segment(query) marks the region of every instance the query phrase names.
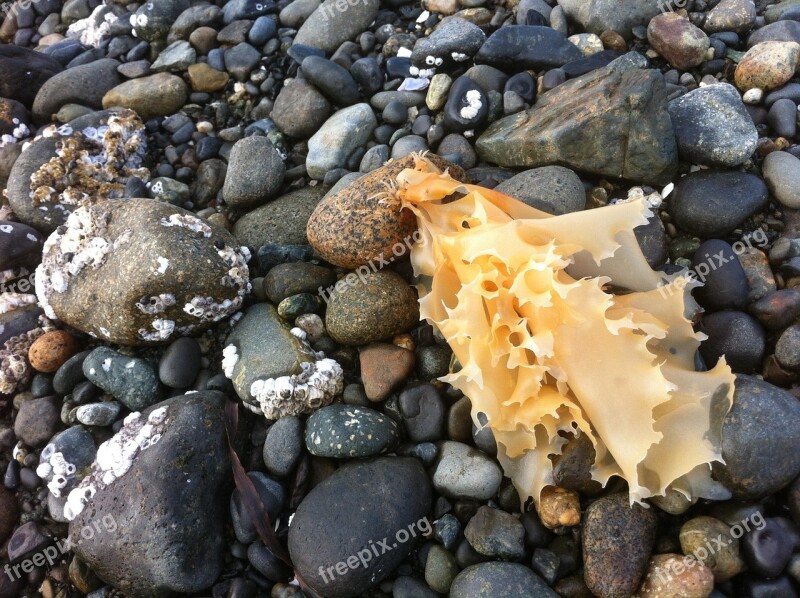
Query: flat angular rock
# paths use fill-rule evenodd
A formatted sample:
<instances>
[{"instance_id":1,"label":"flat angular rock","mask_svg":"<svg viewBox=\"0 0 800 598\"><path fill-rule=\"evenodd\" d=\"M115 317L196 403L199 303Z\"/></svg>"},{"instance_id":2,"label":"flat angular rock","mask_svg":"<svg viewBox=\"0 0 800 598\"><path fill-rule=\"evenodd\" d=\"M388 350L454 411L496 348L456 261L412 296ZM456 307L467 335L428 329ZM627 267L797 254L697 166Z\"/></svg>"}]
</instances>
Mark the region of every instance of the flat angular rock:
<instances>
[{"instance_id":1,"label":"flat angular rock","mask_svg":"<svg viewBox=\"0 0 800 598\"><path fill-rule=\"evenodd\" d=\"M633 59L626 56L607 66L567 82L544 94L531 109L502 119L492 124L477 141L476 148L481 159L506 167L531 167L560 164L586 172L651 184L667 184L677 169L677 151L674 134L667 110L665 81L658 71L637 69Z\"/></svg>"}]
</instances>

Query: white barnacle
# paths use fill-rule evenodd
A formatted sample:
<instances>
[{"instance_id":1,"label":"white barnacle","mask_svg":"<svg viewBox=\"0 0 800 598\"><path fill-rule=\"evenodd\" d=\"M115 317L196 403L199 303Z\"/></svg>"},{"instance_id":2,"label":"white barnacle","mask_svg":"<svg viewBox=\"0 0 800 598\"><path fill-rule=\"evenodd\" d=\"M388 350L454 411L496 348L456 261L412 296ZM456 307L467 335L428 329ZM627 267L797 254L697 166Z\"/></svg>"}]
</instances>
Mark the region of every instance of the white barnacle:
<instances>
[{"instance_id":1,"label":"white barnacle","mask_svg":"<svg viewBox=\"0 0 800 598\"><path fill-rule=\"evenodd\" d=\"M462 107L459 113L461 117L468 120L473 119L477 116L482 106L481 95L478 90L469 90L465 95L466 106Z\"/></svg>"},{"instance_id":2,"label":"white barnacle","mask_svg":"<svg viewBox=\"0 0 800 598\"><path fill-rule=\"evenodd\" d=\"M462 62L468 59L470 55L463 53L454 51L451 54L452 59L456 62Z\"/></svg>"},{"instance_id":3,"label":"white barnacle","mask_svg":"<svg viewBox=\"0 0 800 598\"><path fill-rule=\"evenodd\" d=\"M223 358L221 364L224 373L227 378L232 378L234 369L238 362L239 358L236 346L231 344L227 346L223 349Z\"/></svg>"},{"instance_id":4,"label":"white barnacle","mask_svg":"<svg viewBox=\"0 0 800 598\"><path fill-rule=\"evenodd\" d=\"M320 407L331 403L334 397L343 390L343 372L341 367L335 360L324 358L315 362L308 362L301 364L301 374L280 377L273 379L257 380L251 385L250 392L259 405L264 416L269 419L278 419L283 416L307 414Z\"/></svg>"},{"instance_id":5,"label":"white barnacle","mask_svg":"<svg viewBox=\"0 0 800 598\"><path fill-rule=\"evenodd\" d=\"M157 272L160 274L164 274L169 266L169 261L166 257L159 256L157 259L158 265Z\"/></svg>"}]
</instances>

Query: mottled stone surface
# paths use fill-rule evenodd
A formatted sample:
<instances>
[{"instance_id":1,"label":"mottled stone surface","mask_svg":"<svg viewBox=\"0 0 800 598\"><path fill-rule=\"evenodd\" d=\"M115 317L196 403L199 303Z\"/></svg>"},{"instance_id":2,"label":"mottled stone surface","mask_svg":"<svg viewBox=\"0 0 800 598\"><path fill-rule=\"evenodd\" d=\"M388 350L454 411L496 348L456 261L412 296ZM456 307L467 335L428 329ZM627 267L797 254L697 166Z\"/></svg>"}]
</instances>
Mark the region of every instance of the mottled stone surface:
<instances>
[{"instance_id":1,"label":"mottled stone surface","mask_svg":"<svg viewBox=\"0 0 800 598\"><path fill-rule=\"evenodd\" d=\"M167 73L160 73L124 82L108 91L104 96L102 102L104 108L120 106L132 109L138 113L144 120L161 116L166 116L178 111L184 104L188 96L187 86L180 77Z\"/></svg>"}]
</instances>

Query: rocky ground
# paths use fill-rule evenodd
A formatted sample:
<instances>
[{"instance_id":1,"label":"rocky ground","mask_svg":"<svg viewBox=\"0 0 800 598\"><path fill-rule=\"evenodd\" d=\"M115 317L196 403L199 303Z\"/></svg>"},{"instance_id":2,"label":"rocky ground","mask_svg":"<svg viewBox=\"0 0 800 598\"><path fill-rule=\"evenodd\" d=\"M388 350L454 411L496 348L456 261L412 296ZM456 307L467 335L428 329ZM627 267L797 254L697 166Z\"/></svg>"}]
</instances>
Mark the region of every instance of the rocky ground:
<instances>
[{"instance_id":1,"label":"rocky ground","mask_svg":"<svg viewBox=\"0 0 800 598\"><path fill-rule=\"evenodd\" d=\"M0 598L27 596L383 597L487 597L790 598L800 592L800 147L796 145L800 83L800 0L737 0L386 0L153 0L143 4L109 0L26 0L2 5L0 59L0 350ZM707 283L693 293L705 311L696 324L709 337L698 354L698 369L724 355L737 376L735 403L722 428L723 463L713 467L730 500L691 502L675 492L631 509L624 481L602 488L588 475L595 453L585 436L571 439L554 466L555 482L536 505L519 497L496 459L497 446L489 429L474 426L469 399L439 379L450 371L452 353L437 331L421 322L408 253L417 226L413 217L365 207L359 198L386 185L384 162L429 150L454 164L465 178L556 215L598 208L639 193L662 195L654 219L634 231L651 267L674 273L689 267ZM225 405L241 398L237 426Z\"/></svg>"}]
</instances>

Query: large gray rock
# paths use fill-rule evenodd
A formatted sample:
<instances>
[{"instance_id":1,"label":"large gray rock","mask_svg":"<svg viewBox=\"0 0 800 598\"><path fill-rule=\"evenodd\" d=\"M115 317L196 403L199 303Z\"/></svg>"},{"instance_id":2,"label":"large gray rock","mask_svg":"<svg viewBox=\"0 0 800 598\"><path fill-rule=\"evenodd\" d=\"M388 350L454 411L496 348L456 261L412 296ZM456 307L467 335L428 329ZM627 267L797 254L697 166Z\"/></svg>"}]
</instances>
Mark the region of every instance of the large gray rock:
<instances>
[{"instance_id":1,"label":"large gray rock","mask_svg":"<svg viewBox=\"0 0 800 598\"><path fill-rule=\"evenodd\" d=\"M128 472L108 485L95 484L96 495L70 525L70 536L76 555L92 569L102 580L132 597L159 598L202 591L210 587L221 573L225 551L224 531L230 469L223 413L224 395L216 392L203 392L170 399L145 411L144 418L158 408L166 408L165 429L159 441L137 453ZM95 531L90 540L80 533L86 528Z\"/></svg>"},{"instance_id":2,"label":"large gray rock","mask_svg":"<svg viewBox=\"0 0 800 598\"><path fill-rule=\"evenodd\" d=\"M366 30L377 14L380 6L379 0L360 0L356 2L342 2L338 0L325 0L320 7L316 9L300 28L294 39L294 43L314 47L331 54L345 41L350 41Z\"/></svg>"},{"instance_id":3,"label":"large gray rock","mask_svg":"<svg viewBox=\"0 0 800 598\"><path fill-rule=\"evenodd\" d=\"M328 598L346 598L358 595L382 580L403 561L430 524L427 519L431 505L432 491L425 471L418 459L383 457L371 461L350 463L341 468L313 489L298 507L289 530L289 550L295 567L310 587ZM388 549L378 543L388 541Z\"/></svg>"},{"instance_id":4,"label":"large gray rock","mask_svg":"<svg viewBox=\"0 0 800 598\"><path fill-rule=\"evenodd\" d=\"M568 18L578 23L589 32L599 34L607 30L613 30L629 40L633 37L632 32L633 27L640 26L647 26L650 19L661 12L660 0L558 0L558 4L562 7Z\"/></svg>"},{"instance_id":5,"label":"large gray rock","mask_svg":"<svg viewBox=\"0 0 800 598\"><path fill-rule=\"evenodd\" d=\"M116 69L120 64L117 60L109 59L101 59L90 63L74 67L55 75L44 83L34 99L32 111L35 121L40 124L52 121L52 117L65 104L74 103L97 109L101 108L103 96L112 88L121 82L121 78Z\"/></svg>"},{"instance_id":6,"label":"large gray rock","mask_svg":"<svg viewBox=\"0 0 800 598\"><path fill-rule=\"evenodd\" d=\"M246 259L231 235L221 228L199 218L187 211L156 200L131 199L101 202L76 210L69 218L64 228L52 234L46 243L42 262L36 273L37 296L49 315L100 339L121 344L138 345L166 342L179 334L191 334L227 317L239 308L250 285Z\"/></svg>"},{"instance_id":7,"label":"large gray rock","mask_svg":"<svg viewBox=\"0 0 800 598\"><path fill-rule=\"evenodd\" d=\"M326 191L325 187L319 185L312 187L308 186L285 194L243 215L234 225L233 234L242 245L256 248L269 244L308 245L306 227L310 218Z\"/></svg>"},{"instance_id":8,"label":"large gray rock","mask_svg":"<svg viewBox=\"0 0 800 598\"><path fill-rule=\"evenodd\" d=\"M677 168L677 147L667 107L665 81L658 71L638 68L641 57L632 54L616 60L607 66L567 82L546 93L528 110L496 121L477 139L476 148L481 159L506 167L533 167L556 164L604 176L617 177L650 184L665 184L671 180Z\"/></svg>"}]
</instances>

